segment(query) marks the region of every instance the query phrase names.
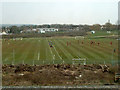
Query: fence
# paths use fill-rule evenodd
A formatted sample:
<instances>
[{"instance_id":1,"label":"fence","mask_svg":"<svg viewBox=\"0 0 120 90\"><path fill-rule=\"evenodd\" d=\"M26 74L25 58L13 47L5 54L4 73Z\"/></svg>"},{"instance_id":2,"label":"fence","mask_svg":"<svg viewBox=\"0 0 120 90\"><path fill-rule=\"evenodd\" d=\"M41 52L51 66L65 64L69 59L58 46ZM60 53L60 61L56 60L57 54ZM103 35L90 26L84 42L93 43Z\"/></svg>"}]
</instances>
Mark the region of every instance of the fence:
<instances>
[{"instance_id":1,"label":"fence","mask_svg":"<svg viewBox=\"0 0 120 90\"><path fill-rule=\"evenodd\" d=\"M25 86L27 87L21 86L10 86L12 87L8 86L5 86L1 89L4 90L57 90L55 89L60 90L118 90L120 87L120 86L116 85L102 85L104 86L100 85L99 86L97 85L91 85L87 86L81 85L83 86Z\"/></svg>"},{"instance_id":2,"label":"fence","mask_svg":"<svg viewBox=\"0 0 120 90\"><path fill-rule=\"evenodd\" d=\"M73 60L69 59L71 60L65 59L63 60L24 60L26 61L22 60L16 60L10 61L12 60L8 61L3 61L3 64L24 64L37 65L44 64L42 65L47 64L85 64L83 65L88 64L109 64L116 65L120 63L120 60L104 60L104 61L99 59L95 60L80 59L71 59Z\"/></svg>"}]
</instances>

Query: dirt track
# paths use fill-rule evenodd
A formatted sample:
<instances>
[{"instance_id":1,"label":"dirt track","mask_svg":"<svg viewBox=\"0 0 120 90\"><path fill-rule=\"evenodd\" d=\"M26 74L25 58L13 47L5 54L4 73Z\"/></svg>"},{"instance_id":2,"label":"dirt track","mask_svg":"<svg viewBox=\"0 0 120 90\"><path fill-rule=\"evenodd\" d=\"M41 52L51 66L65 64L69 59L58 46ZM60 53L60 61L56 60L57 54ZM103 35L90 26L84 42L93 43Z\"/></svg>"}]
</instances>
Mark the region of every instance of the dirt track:
<instances>
[{"instance_id":1,"label":"dirt track","mask_svg":"<svg viewBox=\"0 0 120 90\"><path fill-rule=\"evenodd\" d=\"M112 84L114 83L114 79L115 71L117 70L117 66L103 65L73 65L65 64L59 65L61 64L49 65L44 65L36 66L24 65L20 64L22 65L3 65L2 68L3 73L2 76L2 82L3 86L22 86L45 85L45 86L48 85L95 85Z\"/></svg>"}]
</instances>

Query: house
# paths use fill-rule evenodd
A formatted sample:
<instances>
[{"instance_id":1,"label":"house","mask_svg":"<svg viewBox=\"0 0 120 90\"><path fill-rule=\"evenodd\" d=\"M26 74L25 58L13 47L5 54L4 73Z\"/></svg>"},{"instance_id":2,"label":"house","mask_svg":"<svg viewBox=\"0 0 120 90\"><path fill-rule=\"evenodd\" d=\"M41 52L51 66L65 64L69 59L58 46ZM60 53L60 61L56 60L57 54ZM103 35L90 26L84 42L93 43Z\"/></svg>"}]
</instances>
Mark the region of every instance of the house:
<instances>
[{"instance_id":1,"label":"house","mask_svg":"<svg viewBox=\"0 0 120 90\"><path fill-rule=\"evenodd\" d=\"M41 30L41 33L45 33L45 31Z\"/></svg>"},{"instance_id":2,"label":"house","mask_svg":"<svg viewBox=\"0 0 120 90\"><path fill-rule=\"evenodd\" d=\"M0 32L0 35L9 35L7 33L3 31L4 32Z\"/></svg>"},{"instance_id":3,"label":"house","mask_svg":"<svg viewBox=\"0 0 120 90\"><path fill-rule=\"evenodd\" d=\"M92 34L95 34L95 31L91 31Z\"/></svg>"},{"instance_id":4,"label":"house","mask_svg":"<svg viewBox=\"0 0 120 90\"><path fill-rule=\"evenodd\" d=\"M51 32L55 32L59 30L55 28L37 28L39 34L40 33Z\"/></svg>"},{"instance_id":5,"label":"house","mask_svg":"<svg viewBox=\"0 0 120 90\"><path fill-rule=\"evenodd\" d=\"M32 29L32 31L37 31L37 29Z\"/></svg>"},{"instance_id":6,"label":"house","mask_svg":"<svg viewBox=\"0 0 120 90\"><path fill-rule=\"evenodd\" d=\"M55 32L59 30L55 28L37 28L35 29L28 29L21 32L20 33L26 32L27 33L42 33L51 32Z\"/></svg>"},{"instance_id":7,"label":"house","mask_svg":"<svg viewBox=\"0 0 120 90\"><path fill-rule=\"evenodd\" d=\"M26 30L25 32L29 33L33 31L30 29Z\"/></svg>"},{"instance_id":8,"label":"house","mask_svg":"<svg viewBox=\"0 0 120 90\"><path fill-rule=\"evenodd\" d=\"M112 31L108 31L106 32L110 34L111 32Z\"/></svg>"}]
</instances>

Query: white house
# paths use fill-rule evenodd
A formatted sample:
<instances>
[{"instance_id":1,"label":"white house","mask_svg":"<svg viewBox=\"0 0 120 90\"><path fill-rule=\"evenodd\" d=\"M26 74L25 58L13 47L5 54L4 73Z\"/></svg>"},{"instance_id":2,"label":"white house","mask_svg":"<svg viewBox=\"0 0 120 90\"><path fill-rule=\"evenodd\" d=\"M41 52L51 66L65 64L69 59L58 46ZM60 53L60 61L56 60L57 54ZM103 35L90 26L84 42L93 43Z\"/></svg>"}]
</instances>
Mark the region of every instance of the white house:
<instances>
[{"instance_id":1,"label":"white house","mask_svg":"<svg viewBox=\"0 0 120 90\"><path fill-rule=\"evenodd\" d=\"M9 35L5 32L0 32L0 35Z\"/></svg>"},{"instance_id":2,"label":"white house","mask_svg":"<svg viewBox=\"0 0 120 90\"><path fill-rule=\"evenodd\" d=\"M37 31L37 29L32 29L32 31Z\"/></svg>"},{"instance_id":3,"label":"white house","mask_svg":"<svg viewBox=\"0 0 120 90\"><path fill-rule=\"evenodd\" d=\"M39 33L52 32L58 31L58 29L54 28L37 28L38 32Z\"/></svg>"},{"instance_id":4,"label":"white house","mask_svg":"<svg viewBox=\"0 0 120 90\"><path fill-rule=\"evenodd\" d=\"M112 31L108 31L106 32L110 34L111 32Z\"/></svg>"},{"instance_id":5,"label":"white house","mask_svg":"<svg viewBox=\"0 0 120 90\"><path fill-rule=\"evenodd\" d=\"M94 32L96 31L91 31L92 34L96 33Z\"/></svg>"},{"instance_id":6,"label":"white house","mask_svg":"<svg viewBox=\"0 0 120 90\"><path fill-rule=\"evenodd\" d=\"M101 30L105 29L104 28L103 24L101 27Z\"/></svg>"},{"instance_id":7,"label":"white house","mask_svg":"<svg viewBox=\"0 0 120 90\"><path fill-rule=\"evenodd\" d=\"M41 33L45 33L45 31L41 30Z\"/></svg>"},{"instance_id":8,"label":"white house","mask_svg":"<svg viewBox=\"0 0 120 90\"><path fill-rule=\"evenodd\" d=\"M24 32L33 32L31 31L33 30L29 29Z\"/></svg>"}]
</instances>

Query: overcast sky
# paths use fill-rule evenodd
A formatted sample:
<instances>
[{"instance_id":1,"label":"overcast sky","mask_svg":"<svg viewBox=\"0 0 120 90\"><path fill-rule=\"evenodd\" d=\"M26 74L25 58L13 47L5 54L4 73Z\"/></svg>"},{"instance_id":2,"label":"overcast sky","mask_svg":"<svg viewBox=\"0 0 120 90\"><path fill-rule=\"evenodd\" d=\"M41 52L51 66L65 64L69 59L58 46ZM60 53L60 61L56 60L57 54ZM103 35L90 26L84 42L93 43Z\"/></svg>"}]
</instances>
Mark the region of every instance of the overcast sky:
<instances>
[{"instance_id":1,"label":"overcast sky","mask_svg":"<svg viewBox=\"0 0 120 90\"><path fill-rule=\"evenodd\" d=\"M0 20L2 19L2 24L98 24L96 23L102 24L106 23L110 18L111 22L111 23L115 24L117 22L118 16L118 1L120 0L28 0L16 0L18 1L13 0L9 0L9 3L8 0L3 0L0 5L0 12L2 9L2 13L0 16ZM2 18L1 17L2 14Z\"/></svg>"}]
</instances>

